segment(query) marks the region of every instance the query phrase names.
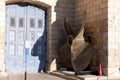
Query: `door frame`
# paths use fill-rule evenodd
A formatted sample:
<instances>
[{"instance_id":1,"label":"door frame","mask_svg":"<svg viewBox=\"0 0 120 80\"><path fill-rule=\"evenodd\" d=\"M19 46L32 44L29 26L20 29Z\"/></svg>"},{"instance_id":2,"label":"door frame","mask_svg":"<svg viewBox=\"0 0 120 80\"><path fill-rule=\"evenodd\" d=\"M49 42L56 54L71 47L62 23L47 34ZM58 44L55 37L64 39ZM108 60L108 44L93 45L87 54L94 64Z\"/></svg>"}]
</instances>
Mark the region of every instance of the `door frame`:
<instances>
[{"instance_id":1,"label":"door frame","mask_svg":"<svg viewBox=\"0 0 120 80\"><path fill-rule=\"evenodd\" d=\"M15 4L24 4L22 5L26 4L24 5L29 5L40 8L41 9L45 11L45 23L44 27L45 37L45 47L44 45L45 49L45 53L44 53L46 57L45 61L45 65L46 63L47 55L47 8L33 4L25 2L19 2L15 3L6 4L6 6L8 5ZM6 54L7 50L5 48L5 54ZM44 71L46 71L45 68L46 70L46 65L45 66L44 69L45 67ZM6 37L5 35L5 42L7 38ZM7 33L6 29L5 30ZM6 34L6 33L5 32L5 34ZM5 44L5 46L6 46L6 45ZM4 58L4 60L5 60L5 59ZM5 56L6 56L6 55L5 55Z\"/></svg>"}]
</instances>

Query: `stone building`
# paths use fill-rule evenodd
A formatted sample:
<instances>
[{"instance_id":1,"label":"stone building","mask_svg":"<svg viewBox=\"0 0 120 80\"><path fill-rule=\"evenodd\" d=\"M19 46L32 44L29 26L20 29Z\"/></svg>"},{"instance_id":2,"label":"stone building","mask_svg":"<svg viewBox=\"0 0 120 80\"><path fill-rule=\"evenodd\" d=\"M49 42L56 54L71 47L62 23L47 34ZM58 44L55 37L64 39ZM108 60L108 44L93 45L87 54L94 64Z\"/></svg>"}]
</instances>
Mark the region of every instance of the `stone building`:
<instances>
[{"instance_id":1,"label":"stone building","mask_svg":"<svg viewBox=\"0 0 120 80\"><path fill-rule=\"evenodd\" d=\"M79 29L81 25L82 18L82 14L85 10L87 12L86 33L90 35L91 39L91 44L93 47L93 51L94 55L90 64L91 64L91 70L98 70L99 63L100 64L102 64L103 74L107 76L107 75L113 78L115 77L119 77L120 75L120 54L120 43L119 39L120 35L119 36L120 32L119 24L120 25L119 21L120 15L120 5L119 7L120 1L118 0L0 0L0 74L2 75L6 73L7 70L9 73L9 69L10 65L16 65L16 63L23 64L24 67L26 64L24 58L22 63L21 61L17 62L8 59L11 56L6 55L10 53L13 55L18 53L20 52L18 51L23 49L24 54L27 49L24 44L29 47L30 42L26 40L23 44L22 43L23 48L17 48L19 43L15 42L10 42L8 37L16 35L14 39L18 41L21 39L20 38L17 33L10 33L10 30L15 30L16 32L20 30L22 30L21 27L19 30L18 28L12 29L9 28L9 23L11 26L20 22L17 22L20 14L21 16L22 14L18 12L21 10L21 7L26 7L24 8L26 11L24 16L24 11L23 13L24 17L23 15L21 20L20 18L21 24L24 23L25 27L25 30L23 28L23 33L24 31L28 30L26 26L28 25L29 21L29 19L26 18L31 16L26 16L29 15L29 12L27 14L27 9L30 10L27 8L32 7L33 11L30 12L32 16L32 12L34 12L34 10L38 9L38 14L35 20L31 19L30 20L30 25L34 25L34 22L39 25L43 24L45 32L45 43L43 47L46 54L46 59L44 59L45 63L45 70L48 71L52 71L57 70L57 66L59 66L59 64L57 64L57 60L59 60L58 51L60 47L64 44L66 39L66 35L64 30L63 23L64 16L67 16L71 26L72 29L76 34ZM44 14L43 21L45 23L39 23L35 22L38 18L40 16L39 14L39 10L43 10L43 16ZM13 7L18 9L15 11L11 8L9 7ZM38 64L31 61L31 65L36 64ZM11 46L11 44L17 45L17 46ZM33 32L37 31L37 29L34 29ZM37 12L36 11L33 15L37 14ZM23 19L23 18L25 18L25 24ZM23 4L20 7L19 4ZM6 61L12 61L7 63ZM17 52L13 52L11 51L16 51ZM19 8L17 7L15 6L19 6ZM33 37L36 35L35 33ZM25 57L24 55L23 53L23 57ZM12 14L12 19L11 17ZM12 39L14 38L9 38Z\"/></svg>"}]
</instances>

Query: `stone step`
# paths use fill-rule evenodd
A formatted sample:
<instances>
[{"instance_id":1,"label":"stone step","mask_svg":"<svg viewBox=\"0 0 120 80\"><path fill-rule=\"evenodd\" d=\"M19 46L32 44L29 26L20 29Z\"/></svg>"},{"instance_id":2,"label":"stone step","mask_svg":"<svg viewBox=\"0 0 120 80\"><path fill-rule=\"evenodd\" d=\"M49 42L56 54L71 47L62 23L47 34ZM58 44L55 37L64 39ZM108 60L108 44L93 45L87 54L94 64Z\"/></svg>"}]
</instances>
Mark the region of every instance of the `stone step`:
<instances>
[{"instance_id":1,"label":"stone step","mask_svg":"<svg viewBox=\"0 0 120 80\"><path fill-rule=\"evenodd\" d=\"M82 80L84 79L80 79L76 77L71 75L72 74L67 74L60 71L53 71L55 72L50 72L51 75L52 73L52 75L60 77L67 80Z\"/></svg>"},{"instance_id":2,"label":"stone step","mask_svg":"<svg viewBox=\"0 0 120 80\"><path fill-rule=\"evenodd\" d=\"M103 76L89 75L75 75L75 73L70 71L53 71L55 72L51 72L51 74L65 79L68 80L98 80L96 79L103 80L107 80L107 77Z\"/></svg>"}]
</instances>

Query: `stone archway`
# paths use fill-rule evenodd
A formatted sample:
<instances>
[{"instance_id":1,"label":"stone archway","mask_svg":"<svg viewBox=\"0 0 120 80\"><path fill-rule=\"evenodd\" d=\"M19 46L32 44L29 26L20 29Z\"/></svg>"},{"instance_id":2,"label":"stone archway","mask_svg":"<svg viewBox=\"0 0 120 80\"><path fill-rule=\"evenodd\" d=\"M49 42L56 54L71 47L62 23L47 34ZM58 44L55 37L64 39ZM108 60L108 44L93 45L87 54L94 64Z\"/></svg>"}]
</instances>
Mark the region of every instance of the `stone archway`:
<instances>
[{"instance_id":1,"label":"stone archway","mask_svg":"<svg viewBox=\"0 0 120 80\"><path fill-rule=\"evenodd\" d=\"M28 3L42 7L47 9L47 12L49 12L49 14L47 14L46 21L46 27L48 28L50 25L50 16L49 18L47 17L51 15L51 9L50 5L47 4L47 2L44 2L32 0L15 0L17 1L13 0L6 0L5 4L6 2L6 4L19 3ZM50 68L48 67L50 66L46 66L46 69ZM46 45L48 44L47 42ZM47 32L49 32L48 30ZM47 53L47 52L46 51L46 53Z\"/></svg>"}]
</instances>

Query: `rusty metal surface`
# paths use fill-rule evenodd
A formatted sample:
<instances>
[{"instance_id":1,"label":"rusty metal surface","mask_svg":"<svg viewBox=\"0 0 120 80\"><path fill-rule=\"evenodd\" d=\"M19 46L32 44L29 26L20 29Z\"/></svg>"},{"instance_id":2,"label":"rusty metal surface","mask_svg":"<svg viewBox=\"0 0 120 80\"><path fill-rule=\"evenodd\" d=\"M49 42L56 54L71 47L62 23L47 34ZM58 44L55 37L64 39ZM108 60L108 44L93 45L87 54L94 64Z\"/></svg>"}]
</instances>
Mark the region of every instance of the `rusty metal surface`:
<instances>
[{"instance_id":1,"label":"rusty metal surface","mask_svg":"<svg viewBox=\"0 0 120 80\"><path fill-rule=\"evenodd\" d=\"M68 68L72 68L76 71L81 71L85 69L89 64L92 58L93 53L92 50L92 46L91 48L89 41L91 40L84 40L84 35L83 37L84 33L84 29L86 21L87 15L86 11L83 15L83 19L81 27L79 31L79 32L75 38L73 38L74 34L73 34L67 19L65 16L64 21L64 25L65 29L68 39L66 43L61 47L59 51L60 61L62 65ZM86 37L88 37L87 35Z\"/></svg>"},{"instance_id":2,"label":"rusty metal surface","mask_svg":"<svg viewBox=\"0 0 120 80\"><path fill-rule=\"evenodd\" d=\"M93 55L92 48L90 45L88 46L75 58L72 63L74 64L72 65L76 73L77 72L84 70L89 64L91 60Z\"/></svg>"},{"instance_id":3,"label":"rusty metal surface","mask_svg":"<svg viewBox=\"0 0 120 80\"><path fill-rule=\"evenodd\" d=\"M61 63L63 67L72 68L71 57L71 48L67 43L65 44L60 48L59 53L60 65Z\"/></svg>"}]
</instances>

